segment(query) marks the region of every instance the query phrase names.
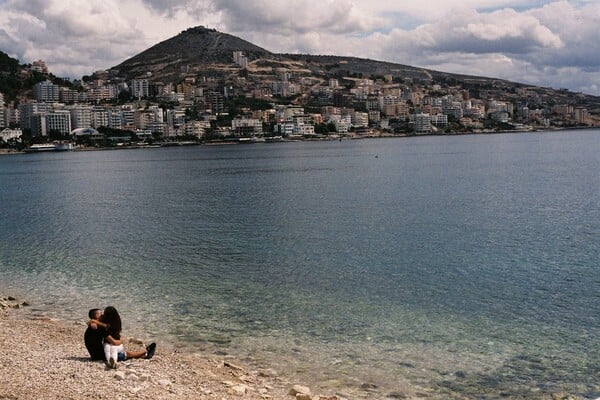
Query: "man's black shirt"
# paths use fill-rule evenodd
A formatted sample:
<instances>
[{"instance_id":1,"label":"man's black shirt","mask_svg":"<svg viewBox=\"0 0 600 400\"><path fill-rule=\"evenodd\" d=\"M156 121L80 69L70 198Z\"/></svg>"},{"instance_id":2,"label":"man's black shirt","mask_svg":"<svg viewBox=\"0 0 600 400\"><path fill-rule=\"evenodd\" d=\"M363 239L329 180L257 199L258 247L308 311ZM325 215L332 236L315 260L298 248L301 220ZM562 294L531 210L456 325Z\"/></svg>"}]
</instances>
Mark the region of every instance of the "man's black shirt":
<instances>
[{"instance_id":1,"label":"man's black shirt","mask_svg":"<svg viewBox=\"0 0 600 400\"><path fill-rule=\"evenodd\" d=\"M106 335L106 330L103 328L98 326L96 329L92 329L89 325L84 334L84 339L85 345L89 353L92 360L105 360L103 348L103 340Z\"/></svg>"}]
</instances>

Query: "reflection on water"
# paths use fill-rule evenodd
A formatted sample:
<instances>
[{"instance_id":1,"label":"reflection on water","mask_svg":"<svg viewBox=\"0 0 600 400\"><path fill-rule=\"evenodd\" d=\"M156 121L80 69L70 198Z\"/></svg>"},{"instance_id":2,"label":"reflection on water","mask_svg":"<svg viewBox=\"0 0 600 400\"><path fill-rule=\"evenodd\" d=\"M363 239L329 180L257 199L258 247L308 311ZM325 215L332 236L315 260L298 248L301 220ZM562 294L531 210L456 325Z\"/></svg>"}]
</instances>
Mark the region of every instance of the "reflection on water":
<instances>
[{"instance_id":1,"label":"reflection on water","mask_svg":"<svg viewBox=\"0 0 600 400\"><path fill-rule=\"evenodd\" d=\"M599 322L598 266L600 229L598 131L537 134L424 138L321 143L286 143L269 145L179 148L1 157L0 288L30 299L36 308L63 318L84 319L88 308L113 304L121 311L128 334L157 338L201 351L233 354L251 363L266 364L297 381L328 391L347 393L353 398L420 393L438 399L457 393L485 398L535 396L563 391L598 398Z\"/></svg>"}]
</instances>

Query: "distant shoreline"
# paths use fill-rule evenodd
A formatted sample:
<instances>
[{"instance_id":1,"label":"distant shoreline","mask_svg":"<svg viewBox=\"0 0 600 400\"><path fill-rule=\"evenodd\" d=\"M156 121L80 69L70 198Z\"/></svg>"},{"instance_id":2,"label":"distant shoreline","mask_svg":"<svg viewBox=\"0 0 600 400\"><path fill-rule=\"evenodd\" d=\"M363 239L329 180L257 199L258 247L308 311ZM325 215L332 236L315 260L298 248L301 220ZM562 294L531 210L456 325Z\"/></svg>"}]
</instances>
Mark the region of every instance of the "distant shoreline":
<instances>
[{"instance_id":1,"label":"distant shoreline","mask_svg":"<svg viewBox=\"0 0 600 400\"><path fill-rule=\"evenodd\" d=\"M277 143L317 142L359 140L372 139L396 139L426 137L440 137L486 135L507 134L520 134L543 133L573 131L596 130L600 129L600 127L594 126L588 126L584 127L560 127L527 131L528 130L507 130L483 132L471 132L467 131L447 133L404 134L383 133L376 135L337 137L333 138L328 136L311 138L286 139L263 142L243 142L231 140L215 141L197 143L183 142L185 143L171 142L167 144L143 145L138 144L134 145L126 145L110 147L81 147L71 150L76 152L85 151L131 150L170 147L201 146L220 146ZM29 152L11 149L0 149L0 155L6 155L25 154Z\"/></svg>"}]
</instances>

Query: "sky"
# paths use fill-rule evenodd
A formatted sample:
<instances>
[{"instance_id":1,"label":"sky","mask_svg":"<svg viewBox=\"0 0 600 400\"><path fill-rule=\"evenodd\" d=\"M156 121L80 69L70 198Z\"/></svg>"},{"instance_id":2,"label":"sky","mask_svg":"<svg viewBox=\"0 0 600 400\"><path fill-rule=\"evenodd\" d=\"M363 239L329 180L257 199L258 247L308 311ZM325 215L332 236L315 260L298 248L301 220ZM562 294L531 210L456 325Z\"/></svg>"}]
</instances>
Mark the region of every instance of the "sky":
<instances>
[{"instance_id":1,"label":"sky","mask_svg":"<svg viewBox=\"0 0 600 400\"><path fill-rule=\"evenodd\" d=\"M24 64L43 59L53 74L76 79L102 69L107 69L188 28L200 25L237 36L273 52L321 54L361 57L422 67L441 71L500 78L531 84L600 95L600 0L571 0L551 1L529 0L435 0L419 1L397 0L57 0L0 0L0 49Z\"/></svg>"}]
</instances>

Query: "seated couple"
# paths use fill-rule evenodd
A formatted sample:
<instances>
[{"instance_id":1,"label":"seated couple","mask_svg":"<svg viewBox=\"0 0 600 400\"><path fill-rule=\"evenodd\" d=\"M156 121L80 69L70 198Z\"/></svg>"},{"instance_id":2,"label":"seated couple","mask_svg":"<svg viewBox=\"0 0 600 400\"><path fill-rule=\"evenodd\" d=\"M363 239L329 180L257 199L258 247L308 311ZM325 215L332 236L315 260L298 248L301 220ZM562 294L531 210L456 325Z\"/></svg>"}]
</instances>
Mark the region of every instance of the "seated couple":
<instances>
[{"instance_id":1,"label":"seated couple","mask_svg":"<svg viewBox=\"0 0 600 400\"><path fill-rule=\"evenodd\" d=\"M132 358L144 358L149 359L153 357L156 347L155 343L146 346L146 350L133 352L125 350L124 341L121 337L121 319L117 311L114 307L110 306L105 308L104 312L99 309L94 309L90 310L88 315L90 319L87 323L88 327L85 332L84 337L85 344L92 360L104 360L110 368L117 368L117 362Z\"/></svg>"}]
</instances>

